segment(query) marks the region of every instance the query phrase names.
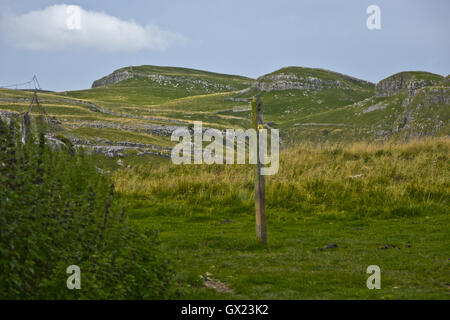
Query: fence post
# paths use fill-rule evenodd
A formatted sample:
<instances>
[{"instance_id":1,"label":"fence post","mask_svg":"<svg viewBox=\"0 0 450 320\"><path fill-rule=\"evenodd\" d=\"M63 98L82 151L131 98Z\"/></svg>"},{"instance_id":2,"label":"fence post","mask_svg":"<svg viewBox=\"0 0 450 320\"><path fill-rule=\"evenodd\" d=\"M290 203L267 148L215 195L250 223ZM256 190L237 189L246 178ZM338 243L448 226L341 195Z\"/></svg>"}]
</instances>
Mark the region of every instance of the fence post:
<instances>
[{"instance_id":1,"label":"fence post","mask_svg":"<svg viewBox=\"0 0 450 320\"><path fill-rule=\"evenodd\" d=\"M262 101L259 97L252 100L252 118L253 129L256 130L257 141L256 156L257 162L255 166L255 204L256 226L256 234L257 238L262 244L266 244L267 242L266 220L265 213L265 182L264 175L261 175L261 171L262 165L260 157L260 129L263 125Z\"/></svg>"}]
</instances>

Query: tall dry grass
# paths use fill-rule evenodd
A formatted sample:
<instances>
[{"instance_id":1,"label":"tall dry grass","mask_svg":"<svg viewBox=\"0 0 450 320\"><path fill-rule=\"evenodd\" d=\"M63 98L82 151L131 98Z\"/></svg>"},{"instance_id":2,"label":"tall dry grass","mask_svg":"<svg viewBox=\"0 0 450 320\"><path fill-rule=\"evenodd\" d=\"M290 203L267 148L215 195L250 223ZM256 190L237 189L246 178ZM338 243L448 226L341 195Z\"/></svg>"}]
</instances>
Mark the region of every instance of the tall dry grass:
<instances>
[{"instance_id":1,"label":"tall dry grass","mask_svg":"<svg viewBox=\"0 0 450 320\"><path fill-rule=\"evenodd\" d=\"M440 138L429 138L402 143L387 142L379 144L361 142L347 145L325 144L320 145L304 144L281 151L280 158L280 168L278 174L266 177L266 201L269 214L282 216L313 215L339 215L396 217L448 213L448 207L450 172L449 157L450 140L445 137ZM234 212L252 211L254 170L252 165L176 165L169 163L156 166L151 164L115 171L114 178L118 192L129 198L154 200L155 207L192 214L196 211L212 210L219 212L229 208Z\"/></svg>"}]
</instances>

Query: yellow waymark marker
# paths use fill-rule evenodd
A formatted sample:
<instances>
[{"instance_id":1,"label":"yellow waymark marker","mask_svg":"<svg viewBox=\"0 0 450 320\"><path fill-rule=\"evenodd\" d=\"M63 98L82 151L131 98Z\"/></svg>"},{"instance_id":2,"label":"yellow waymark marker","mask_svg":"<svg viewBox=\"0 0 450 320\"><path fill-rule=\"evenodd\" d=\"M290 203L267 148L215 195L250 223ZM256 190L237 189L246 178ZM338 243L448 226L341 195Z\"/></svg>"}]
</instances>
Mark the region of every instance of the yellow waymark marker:
<instances>
[{"instance_id":1,"label":"yellow waymark marker","mask_svg":"<svg viewBox=\"0 0 450 320\"><path fill-rule=\"evenodd\" d=\"M263 130L263 125L261 124L260 123L257 127L259 131Z\"/></svg>"}]
</instances>

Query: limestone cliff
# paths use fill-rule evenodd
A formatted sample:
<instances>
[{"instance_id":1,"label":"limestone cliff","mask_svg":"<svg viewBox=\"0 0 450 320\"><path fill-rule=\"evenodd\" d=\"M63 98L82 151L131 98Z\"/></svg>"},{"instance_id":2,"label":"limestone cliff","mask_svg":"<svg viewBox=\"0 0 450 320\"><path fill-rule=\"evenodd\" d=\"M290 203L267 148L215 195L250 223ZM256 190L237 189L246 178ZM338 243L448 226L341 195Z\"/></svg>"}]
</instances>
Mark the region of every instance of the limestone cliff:
<instances>
[{"instance_id":1,"label":"limestone cliff","mask_svg":"<svg viewBox=\"0 0 450 320\"><path fill-rule=\"evenodd\" d=\"M259 77L253 85L253 88L265 92L287 90L318 90L338 88L341 89L349 89L357 87L373 87L373 84L369 82L342 74L323 69L319 69L295 67L287 67L270 74Z\"/></svg>"},{"instance_id":2,"label":"limestone cliff","mask_svg":"<svg viewBox=\"0 0 450 320\"><path fill-rule=\"evenodd\" d=\"M376 85L375 92L375 97L388 97L403 93L405 93L408 98L412 98L419 89L429 86L435 85L439 83L443 80L442 76L426 72L402 72L393 75L381 81Z\"/></svg>"}]
</instances>

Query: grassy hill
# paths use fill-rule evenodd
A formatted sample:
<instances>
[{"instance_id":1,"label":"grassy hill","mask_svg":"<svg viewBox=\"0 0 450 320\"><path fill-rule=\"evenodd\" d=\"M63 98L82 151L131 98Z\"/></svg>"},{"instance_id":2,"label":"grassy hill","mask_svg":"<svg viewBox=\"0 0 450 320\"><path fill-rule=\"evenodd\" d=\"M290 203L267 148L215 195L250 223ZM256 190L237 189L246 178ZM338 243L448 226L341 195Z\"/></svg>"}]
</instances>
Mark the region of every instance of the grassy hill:
<instances>
[{"instance_id":1,"label":"grassy hill","mask_svg":"<svg viewBox=\"0 0 450 320\"><path fill-rule=\"evenodd\" d=\"M377 84L376 89L376 96L391 96L395 94L406 94L410 96L414 95L414 91L418 89L423 87L435 85L442 82L443 78L441 75L420 71L410 71L406 72L401 72L388 77L382 80Z\"/></svg>"},{"instance_id":2,"label":"grassy hill","mask_svg":"<svg viewBox=\"0 0 450 320\"><path fill-rule=\"evenodd\" d=\"M344 107L373 96L374 84L344 75L326 70L295 67L287 67L258 78L252 89L240 97L249 97L260 92L264 103L264 116L266 121L271 123L273 127L280 129L281 135L288 143L303 139L317 141L329 134L333 135L343 131L352 129L351 118L343 121L342 117L327 116L331 113Z\"/></svg>"},{"instance_id":3,"label":"grassy hill","mask_svg":"<svg viewBox=\"0 0 450 320\"><path fill-rule=\"evenodd\" d=\"M96 101L115 103L135 104L145 106L157 105L172 100L186 97L213 93L234 91L242 89L250 85L253 80L245 77L214 73L205 71L184 68L149 66L139 66L135 67L128 67L116 70L113 73L93 82L93 88L89 90L72 91L67 93L70 97L89 99Z\"/></svg>"},{"instance_id":4,"label":"grassy hill","mask_svg":"<svg viewBox=\"0 0 450 320\"><path fill-rule=\"evenodd\" d=\"M179 126L187 126L197 120L203 121L203 125L221 129L250 127L249 102L254 95L262 96L265 122L271 127L278 128L284 145L296 145L300 141L325 142L342 142L384 140L394 137L405 138L430 135L448 135L448 113L449 95L447 78L426 72L403 72L389 77L375 84L328 70L297 67L287 67L262 76L255 80L244 77L183 68L148 66L124 67L94 82L91 89L56 93L40 91L39 98L49 114L57 117L68 137L85 139L97 145L114 144L125 142L148 144L167 154L163 149L175 145L170 140L170 132ZM32 92L0 89L0 109L22 113L27 109ZM137 154L143 150L123 150L122 154Z\"/></svg>"}]
</instances>

